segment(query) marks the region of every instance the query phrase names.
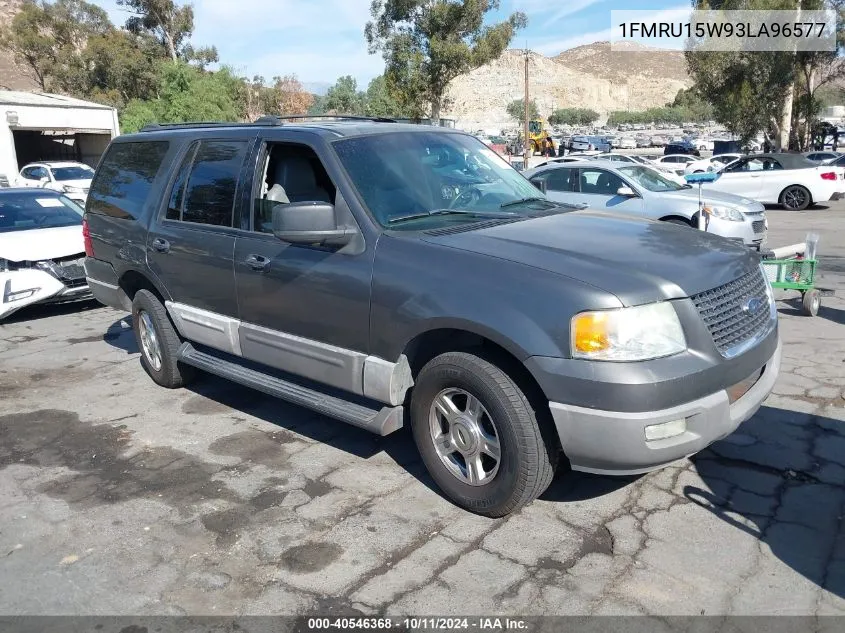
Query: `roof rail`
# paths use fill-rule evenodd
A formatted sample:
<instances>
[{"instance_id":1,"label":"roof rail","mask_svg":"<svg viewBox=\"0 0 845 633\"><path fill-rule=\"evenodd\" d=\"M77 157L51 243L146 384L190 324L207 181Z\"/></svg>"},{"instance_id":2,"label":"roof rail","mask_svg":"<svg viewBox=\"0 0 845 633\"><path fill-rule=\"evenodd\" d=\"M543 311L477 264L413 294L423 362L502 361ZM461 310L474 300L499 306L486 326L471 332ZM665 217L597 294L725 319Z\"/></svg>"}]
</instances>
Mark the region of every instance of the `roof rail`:
<instances>
[{"instance_id":1,"label":"roof rail","mask_svg":"<svg viewBox=\"0 0 845 633\"><path fill-rule=\"evenodd\" d=\"M253 122L197 122L175 123L151 123L142 127L139 132L147 132L168 129L216 128L254 126L267 127L284 125L286 121L294 121L308 119L356 120L387 123L396 123L394 119L383 117L372 117L353 115L318 115L298 114L296 115L263 115Z\"/></svg>"}]
</instances>

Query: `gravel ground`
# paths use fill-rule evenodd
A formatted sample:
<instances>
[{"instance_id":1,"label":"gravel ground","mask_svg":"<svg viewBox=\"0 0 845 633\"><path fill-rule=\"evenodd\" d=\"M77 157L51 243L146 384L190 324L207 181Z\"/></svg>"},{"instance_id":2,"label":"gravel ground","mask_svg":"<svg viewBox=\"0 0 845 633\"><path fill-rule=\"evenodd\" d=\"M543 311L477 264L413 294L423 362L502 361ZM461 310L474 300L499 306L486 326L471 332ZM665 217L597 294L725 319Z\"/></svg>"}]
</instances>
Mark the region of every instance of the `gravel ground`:
<instances>
[{"instance_id":1,"label":"gravel ground","mask_svg":"<svg viewBox=\"0 0 845 633\"><path fill-rule=\"evenodd\" d=\"M463 512L444 500L427 477L406 429L383 439L208 376L186 390L169 391L156 387L142 370L127 315L92 304L31 309L0 326L0 614L298 614L319 613L462 614L845 614L845 532L841 529L845 495L845 300L845 203L798 213L770 212L770 244L800 242L809 228L822 234L823 284L839 290L840 297L826 298L817 319L800 316L793 301L779 302L784 354L783 374L761 411L733 435L692 459L643 477L618 479L561 473L543 498L508 519L488 520Z\"/></svg>"}]
</instances>

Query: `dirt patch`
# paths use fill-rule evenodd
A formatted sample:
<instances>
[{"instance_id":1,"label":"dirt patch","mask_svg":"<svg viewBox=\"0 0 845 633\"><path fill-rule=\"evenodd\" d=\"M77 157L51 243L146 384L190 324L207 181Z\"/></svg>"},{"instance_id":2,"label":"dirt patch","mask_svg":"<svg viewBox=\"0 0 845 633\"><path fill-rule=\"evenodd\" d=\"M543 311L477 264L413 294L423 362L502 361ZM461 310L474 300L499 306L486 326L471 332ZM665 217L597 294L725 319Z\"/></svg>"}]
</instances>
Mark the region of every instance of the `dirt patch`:
<instances>
[{"instance_id":1,"label":"dirt patch","mask_svg":"<svg viewBox=\"0 0 845 633\"><path fill-rule=\"evenodd\" d=\"M314 573L327 567L341 556L344 551L340 546L330 543L316 542L293 547L284 552L280 560L282 566L295 573Z\"/></svg>"},{"instance_id":2,"label":"dirt patch","mask_svg":"<svg viewBox=\"0 0 845 633\"><path fill-rule=\"evenodd\" d=\"M76 412L50 409L0 416L0 469L13 464L26 464L45 467L65 467L75 472L59 479L41 484L38 491L85 507L117 503L137 498L155 498L183 511L191 504L208 499L238 500L236 494L211 478L224 467L202 461L193 456L169 447L151 448L127 458L122 456L130 446L131 433L125 425L98 424L94 425L81 422Z\"/></svg>"},{"instance_id":3,"label":"dirt patch","mask_svg":"<svg viewBox=\"0 0 845 633\"><path fill-rule=\"evenodd\" d=\"M208 398L198 395L194 395L184 402L182 406L182 412L189 415L212 415L229 412L230 408L224 404Z\"/></svg>"},{"instance_id":4,"label":"dirt patch","mask_svg":"<svg viewBox=\"0 0 845 633\"><path fill-rule=\"evenodd\" d=\"M215 534L218 546L227 547L235 543L237 540L241 531L250 524L250 512L242 508L233 508L231 509L204 515L201 519L203 526L209 531Z\"/></svg>"},{"instance_id":5,"label":"dirt patch","mask_svg":"<svg viewBox=\"0 0 845 633\"><path fill-rule=\"evenodd\" d=\"M295 436L288 432L281 430L266 432L255 430L247 430L220 438L214 441L209 447L210 452L217 455L241 458L243 462L261 464L271 468L283 468L287 460L287 454L283 447L284 444L292 442L296 440Z\"/></svg>"},{"instance_id":6,"label":"dirt patch","mask_svg":"<svg viewBox=\"0 0 845 633\"><path fill-rule=\"evenodd\" d=\"M92 335L85 337L66 339L66 343L73 345L78 344L102 341L109 342L120 338L122 332L107 332L103 334Z\"/></svg>"},{"instance_id":7,"label":"dirt patch","mask_svg":"<svg viewBox=\"0 0 845 633\"><path fill-rule=\"evenodd\" d=\"M258 511L264 510L280 505L288 493L285 491L271 489L269 490L264 490L250 500L250 504Z\"/></svg>"},{"instance_id":8,"label":"dirt patch","mask_svg":"<svg viewBox=\"0 0 845 633\"><path fill-rule=\"evenodd\" d=\"M325 482L313 480L308 480L303 489L306 494L313 498L324 496L332 490L332 486Z\"/></svg>"}]
</instances>

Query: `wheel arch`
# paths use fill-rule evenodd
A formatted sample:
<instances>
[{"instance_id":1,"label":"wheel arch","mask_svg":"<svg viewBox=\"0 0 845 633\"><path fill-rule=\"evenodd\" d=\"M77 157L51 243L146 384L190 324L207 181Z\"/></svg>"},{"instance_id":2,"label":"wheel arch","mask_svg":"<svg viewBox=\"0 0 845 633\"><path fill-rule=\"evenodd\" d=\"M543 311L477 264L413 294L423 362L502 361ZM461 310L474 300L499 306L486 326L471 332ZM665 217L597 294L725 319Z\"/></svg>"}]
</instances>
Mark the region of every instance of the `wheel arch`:
<instances>
[{"instance_id":1,"label":"wheel arch","mask_svg":"<svg viewBox=\"0 0 845 633\"><path fill-rule=\"evenodd\" d=\"M694 215L691 217L686 217L676 214L669 214L658 219L665 222L668 221L677 220L682 221L691 225L692 225L692 218L696 216Z\"/></svg>"},{"instance_id":2,"label":"wheel arch","mask_svg":"<svg viewBox=\"0 0 845 633\"><path fill-rule=\"evenodd\" d=\"M146 289L155 295L163 304L168 299L169 295L148 275L134 269L128 269L122 273L117 283L121 293L121 302L126 309L131 311L132 302L136 293L142 289Z\"/></svg>"}]
</instances>

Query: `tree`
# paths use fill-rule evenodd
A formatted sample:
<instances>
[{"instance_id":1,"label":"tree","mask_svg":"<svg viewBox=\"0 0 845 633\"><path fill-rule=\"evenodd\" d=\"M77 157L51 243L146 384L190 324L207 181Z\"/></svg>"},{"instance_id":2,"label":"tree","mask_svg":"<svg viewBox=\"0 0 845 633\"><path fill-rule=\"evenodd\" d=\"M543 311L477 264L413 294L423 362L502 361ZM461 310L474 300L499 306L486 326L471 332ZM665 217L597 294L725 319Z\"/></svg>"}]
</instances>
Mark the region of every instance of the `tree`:
<instances>
[{"instance_id":1,"label":"tree","mask_svg":"<svg viewBox=\"0 0 845 633\"><path fill-rule=\"evenodd\" d=\"M159 62L160 80L157 99L149 100L132 100L121 113L121 126L125 132L132 132L149 123L158 122L223 121L236 121L241 119L240 94L242 82L227 68L212 72L204 72L184 62Z\"/></svg>"},{"instance_id":2,"label":"tree","mask_svg":"<svg viewBox=\"0 0 845 633\"><path fill-rule=\"evenodd\" d=\"M275 114L283 116L286 114L290 115L307 113L314 101L313 95L306 91L295 75L286 75L288 76L274 77L274 84L273 88L275 101Z\"/></svg>"},{"instance_id":3,"label":"tree","mask_svg":"<svg viewBox=\"0 0 845 633\"><path fill-rule=\"evenodd\" d=\"M520 123L524 123L525 116L524 99L518 99L510 102L506 107L506 113ZM531 100L529 103L529 118L533 120L539 118L539 111L535 100Z\"/></svg>"},{"instance_id":4,"label":"tree","mask_svg":"<svg viewBox=\"0 0 845 633\"><path fill-rule=\"evenodd\" d=\"M509 44L517 31L528 23L522 12L513 13L506 21L485 25L484 19L488 12L499 9L499 0L373 0L371 8L372 20L366 25L365 34L371 53L381 51L386 63L385 76L389 90L397 96L400 102L412 115L422 117L428 112L433 124L438 125L448 84L456 77L498 58Z\"/></svg>"},{"instance_id":5,"label":"tree","mask_svg":"<svg viewBox=\"0 0 845 633\"><path fill-rule=\"evenodd\" d=\"M383 75L379 75L370 81L365 96L365 111L368 116L383 117L405 117L410 115L390 90L386 79Z\"/></svg>"},{"instance_id":6,"label":"tree","mask_svg":"<svg viewBox=\"0 0 845 633\"><path fill-rule=\"evenodd\" d=\"M146 100L155 98L159 84L159 69L155 54L160 48L157 42L151 36L135 35L126 31L112 30L107 33L90 38L81 54L82 65L86 70L83 84L78 85L78 90L94 100L120 108L129 102L137 99Z\"/></svg>"},{"instance_id":7,"label":"tree","mask_svg":"<svg viewBox=\"0 0 845 633\"><path fill-rule=\"evenodd\" d=\"M15 16L10 26L0 32L0 47L13 53L16 60L27 68L42 90L69 91L76 85L79 76L84 70L80 63L79 51L84 48L88 39L94 36L104 34L113 28L104 10L83 0L57 0L54 4L43 0L27 0Z\"/></svg>"},{"instance_id":8,"label":"tree","mask_svg":"<svg viewBox=\"0 0 845 633\"><path fill-rule=\"evenodd\" d=\"M548 118L550 124L555 125L586 126L593 124L600 117L599 113L594 110L586 108L565 108L563 109L556 109Z\"/></svg>"},{"instance_id":9,"label":"tree","mask_svg":"<svg viewBox=\"0 0 845 633\"><path fill-rule=\"evenodd\" d=\"M341 114L359 115L364 114L365 108L365 94L358 91L356 80L351 76L347 75L339 78L335 84L328 89L324 105L326 111Z\"/></svg>"},{"instance_id":10,"label":"tree","mask_svg":"<svg viewBox=\"0 0 845 633\"><path fill-rule=\"evenodd\" d=\"M183 52L182 47L192 34L194 26L194 17L192 5L177 6L174 0L117 0L117 4L128 9L133 15L126 21L126 28L134 33L151 33L158 37L171 59L175 62Z\"/></svg>"}]
</instances>

